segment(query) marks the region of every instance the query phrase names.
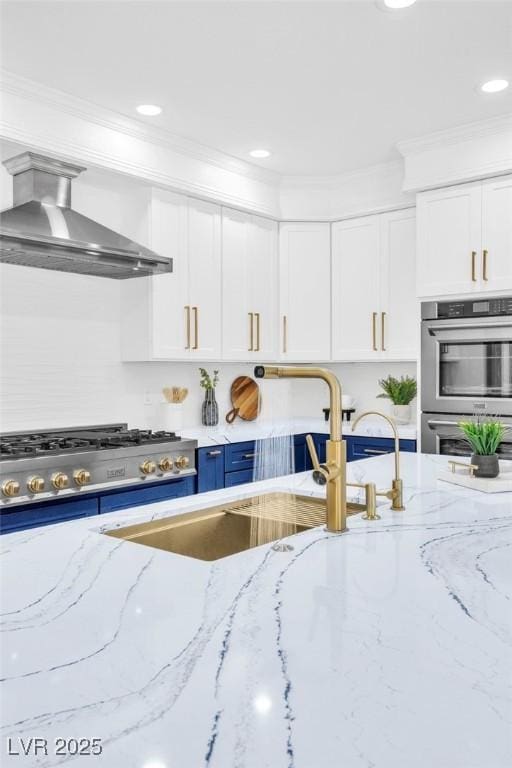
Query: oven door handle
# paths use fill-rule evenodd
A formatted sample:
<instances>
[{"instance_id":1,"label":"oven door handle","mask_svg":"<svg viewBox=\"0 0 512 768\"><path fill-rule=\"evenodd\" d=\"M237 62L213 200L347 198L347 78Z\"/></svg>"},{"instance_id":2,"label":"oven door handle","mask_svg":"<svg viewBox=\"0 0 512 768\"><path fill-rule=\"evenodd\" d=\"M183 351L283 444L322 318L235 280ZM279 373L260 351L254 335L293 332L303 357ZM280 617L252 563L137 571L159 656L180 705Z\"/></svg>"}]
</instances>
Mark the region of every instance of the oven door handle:
<instances>
[{"instance_id":1,"label":"oven door handle","mask_svg":"<svg viewBox=\"0 0 512 768\"><path fill-rule=\"evenodd\" d=\"M434 335L439 331L477 330L483 330L491 328L512 328L512 320L507 321L495 321L491 323L481 324L474 323L470 324L436 325L428 325L427 329L430 335Z\"/></svg>"},{"instance_id":2,"label":"oven door handle","mask_svg":"<svg viewBox=\"0 0 512 768\"><path fill-rule=\"evenodd\" d=\"M430 426L458 426L458 422L454 421L440 420L427 420L427 424Z\"/></svg>"}]
</instances>

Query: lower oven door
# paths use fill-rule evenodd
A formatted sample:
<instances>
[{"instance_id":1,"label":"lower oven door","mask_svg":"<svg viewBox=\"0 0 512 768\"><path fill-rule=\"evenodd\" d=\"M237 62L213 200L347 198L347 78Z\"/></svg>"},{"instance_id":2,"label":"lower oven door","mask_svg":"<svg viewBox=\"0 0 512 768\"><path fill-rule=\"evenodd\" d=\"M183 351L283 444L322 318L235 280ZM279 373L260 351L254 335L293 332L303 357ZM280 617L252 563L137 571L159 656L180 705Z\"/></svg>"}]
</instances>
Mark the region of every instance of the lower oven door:
<instances>
[{"instance_id":1,"label":"lower oven door","mask_svg":"<svg viewBox=\"0 0 512 768\"><path fill-rule=\"evenodd\" d=\"M472 451L457 425L461 420L476 420L476 417L458 414L430 413L423 413L421 427L421 452L427 453L466 456L470 456ZM508 417L496 419L510 426L504 440L498 450L499 458L512 460L512 418Z\"/></svg>"},{"instance_id":2,"label":"lower oven door","mask_svg":"<svg viewBox=\"0 0 512 768\"><path fill-rule=\"evenodd\" d=\"M492 415L501 414L512 416L512 317L495 318L427 320L422 321L421 360L421 386L422 412L468 414L479 413Z\"/></svg>"}]
</instances>

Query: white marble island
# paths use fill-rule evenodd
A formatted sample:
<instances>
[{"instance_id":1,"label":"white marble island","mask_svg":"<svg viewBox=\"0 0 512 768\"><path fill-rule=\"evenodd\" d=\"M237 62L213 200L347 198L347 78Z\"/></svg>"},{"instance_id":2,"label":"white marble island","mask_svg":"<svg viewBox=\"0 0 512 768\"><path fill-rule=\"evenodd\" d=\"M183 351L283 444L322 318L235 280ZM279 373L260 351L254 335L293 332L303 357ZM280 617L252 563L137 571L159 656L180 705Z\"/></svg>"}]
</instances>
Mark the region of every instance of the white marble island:
<instances>
[{"instance_id":1,"label":"white marble island","mask_svg":"<svg viewBox=\"0 0 512 768\"><path fill-rule=\"evenodd\" d=\"M512 667L510 599L511 595L512 493L489 495L437 482L437 469L447 458L402 455L406 511L392 514L387 504L378 508L383 519L371 523L351 516L349 532L338 537L316 528L292 538L293 552L276 552L268 545L210 564L101 535L101 528L138 522L254 494L254 484L2 537L2 766L96 766L116 768L508 768L512 764L510 671ZM370 479L387 488L391 478L393 457L389 455L348 465L351 479ZM55 739L101 738L102 755L63 758L55 755ZM299 488L301 493L323 494L307 473L258 484L271 490ZM32 736L46 740L48 754L7 755L7 745L19 752Z\"/></svg>"}]
</instances>

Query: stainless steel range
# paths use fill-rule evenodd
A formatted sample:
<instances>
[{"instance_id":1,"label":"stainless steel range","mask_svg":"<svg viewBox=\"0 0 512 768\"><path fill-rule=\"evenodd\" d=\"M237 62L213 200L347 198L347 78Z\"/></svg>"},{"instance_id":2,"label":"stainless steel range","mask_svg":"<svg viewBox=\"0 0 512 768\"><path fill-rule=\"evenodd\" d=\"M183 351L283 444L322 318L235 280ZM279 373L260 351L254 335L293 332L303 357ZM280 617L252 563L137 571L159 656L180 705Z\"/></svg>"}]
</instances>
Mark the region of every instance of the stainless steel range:
<instances>
[{"instance_id":1,"label":"stainless steel range","mask_svg":"<svg viewBox=\"0 0 512 768\"><path fill-rule=\"evenodd\" d=\"M512 296L460 301L430 302L422 303L421 361L422 452L469 455L469 447L463 439L457 426L458 421L486 417L492 417L512 426ZM512 430L500 448L503 458L512 456Z\"/></svg>"},{"instance_id":2,"label":"stainless steel range","mask_svg":"<svg viewBox=\"0 0 512 768\"><path fill-rule=\"evenodd\" d=\"M195 440L182 439L171 432L129 429L126 424L111 424L56 430L0 434L0 472L1 506L53 499L60 497L142 483L165 481L188 475L195 475Z\"/></svg>"}]
</instances>

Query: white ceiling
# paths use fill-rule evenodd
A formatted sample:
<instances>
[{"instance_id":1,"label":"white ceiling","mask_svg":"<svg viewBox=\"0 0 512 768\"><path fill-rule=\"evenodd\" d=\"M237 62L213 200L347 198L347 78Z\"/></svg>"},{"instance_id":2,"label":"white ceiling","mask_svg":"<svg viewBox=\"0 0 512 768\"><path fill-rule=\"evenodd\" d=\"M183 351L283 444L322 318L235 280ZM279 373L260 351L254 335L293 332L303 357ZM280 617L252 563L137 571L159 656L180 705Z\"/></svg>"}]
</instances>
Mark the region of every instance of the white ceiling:
<instances>
[{"instance_id":1,"label":"white ceiling","mask_svg":"<svg viewBox=\"0 0 512 768\"><path fill-rule=\"evenodd\" d=\"M2 2L2 67L132 117L137 103L155 103L165 108L161 117L139 119L246 160L250 149L262 147L272 149L272 158L254 163L284 174L330 175L396 159L396 141L512 111L512 87L502 94L483 95L475 87L483 80L505 75L512 83L512 3L508 0L421 0L405 11L383 12L374 0L294 2L170 2L22 2Z\"/></svg>"}]
</instances>

